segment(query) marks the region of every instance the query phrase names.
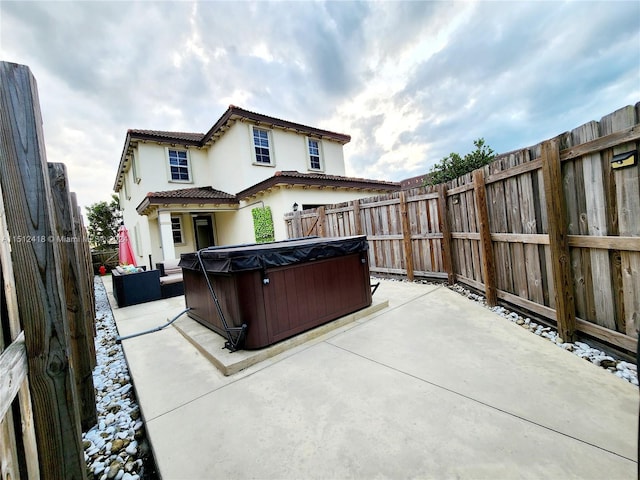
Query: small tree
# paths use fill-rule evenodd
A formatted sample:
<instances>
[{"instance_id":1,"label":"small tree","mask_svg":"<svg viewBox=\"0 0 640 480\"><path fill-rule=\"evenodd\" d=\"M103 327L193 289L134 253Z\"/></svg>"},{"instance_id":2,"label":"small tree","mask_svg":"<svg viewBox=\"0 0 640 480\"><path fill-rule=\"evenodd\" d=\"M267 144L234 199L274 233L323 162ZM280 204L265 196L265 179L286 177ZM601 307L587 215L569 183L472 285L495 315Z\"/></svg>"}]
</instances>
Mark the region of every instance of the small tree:
<instances>
[{"instance_id":1,"label":"small tree","mask_svg":"<svg viewBox=\"0 0 640 480\"><path fill-rule=\"evenodd\" d=\"M432 168L427 179L425 181L425 185L435 185L452 180L483 166L491 162L496 157L495 152L487 145L482 137L473 142L476 149L462 157L456 153L451 153Z\"/></svg>"},{"instance_id":2,"label":"small tree","mask_svg":"<svg viewBox=\"0 0 640 480\"><path fill-rule=\"evenodd\" d=\"M107 249L117 243L117 239L118 229L122 220L122 214L120 210L119 200L118 196L114 194L110 203L103 201L95 203L86 208L89 225L88 230L91 244L100 250Z\"/></svg>"}]
</instances>

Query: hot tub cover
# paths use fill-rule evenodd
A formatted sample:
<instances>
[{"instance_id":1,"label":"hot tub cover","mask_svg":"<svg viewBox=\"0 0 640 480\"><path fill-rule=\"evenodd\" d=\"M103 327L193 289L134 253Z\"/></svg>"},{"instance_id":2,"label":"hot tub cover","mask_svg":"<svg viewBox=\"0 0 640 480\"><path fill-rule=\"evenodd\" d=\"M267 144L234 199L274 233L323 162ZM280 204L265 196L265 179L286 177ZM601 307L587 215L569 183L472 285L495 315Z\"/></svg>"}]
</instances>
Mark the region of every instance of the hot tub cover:
<instances>
[{"instance_id":1,"label":"hot tub cover","mask_svg":"<svg viewBox=\"0 0 640 480\"><path fill-rule=\"evenodd\" d=\"M326 238L310 237L260 244L251 244L215 247L210 247L199 251L206 271L210 273L229 273L270 268L289 265L296 263L330 258L368 251L368 245L366 236L354 236L350 237L332 237ZM191 270L201 270L197 252L181 255L179 266Z\"/></svg>"}]
</instances>

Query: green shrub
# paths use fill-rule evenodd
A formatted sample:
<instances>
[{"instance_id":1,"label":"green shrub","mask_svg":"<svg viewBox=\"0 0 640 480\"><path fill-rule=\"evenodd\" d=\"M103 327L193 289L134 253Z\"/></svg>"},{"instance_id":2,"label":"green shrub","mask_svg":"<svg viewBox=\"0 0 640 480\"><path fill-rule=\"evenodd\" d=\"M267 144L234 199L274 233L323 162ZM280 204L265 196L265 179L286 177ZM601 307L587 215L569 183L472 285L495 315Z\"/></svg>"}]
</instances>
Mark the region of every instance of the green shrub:
<instances>
[{"instance_id":1,"label":"green shrub","mask_svg":"<svg viewBox=\"0 0 640 480\"><path fill-rule=\"evenodd\" d=\"M256 208L252 209L253 222L254 226L254 231L256 243L264 243L271 242L275 240L273 219L270 207Z\"/></svg>"}]
</instances>

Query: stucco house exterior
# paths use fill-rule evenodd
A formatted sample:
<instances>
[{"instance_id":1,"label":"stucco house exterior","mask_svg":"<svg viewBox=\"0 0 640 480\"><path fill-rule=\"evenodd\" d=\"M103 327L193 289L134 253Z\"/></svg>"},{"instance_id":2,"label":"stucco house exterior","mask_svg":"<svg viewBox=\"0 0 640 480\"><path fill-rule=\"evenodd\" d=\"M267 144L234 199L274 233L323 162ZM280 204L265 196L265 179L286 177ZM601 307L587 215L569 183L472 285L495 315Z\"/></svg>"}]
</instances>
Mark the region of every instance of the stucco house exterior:
<instances>
[{"instance_id":1,"label":"stucco house exterior","mask_svg":"<svg viewBox=\"0 0 640 480\"><path fill-rule=\"evenodd\" d=\"M276 241L287 238L283 215L296 207L301 209L342 202L399 190L400 183L345 177L343 146L350 141L350 136L283 120L246 110L232 104L206 134L147 130L128 130L113 189L119 196L125 225L129 231L138 264L152 266L157 262L213 245L226 245L256 242L252 210L270 208Z\"/></svg>"}]
</instances>

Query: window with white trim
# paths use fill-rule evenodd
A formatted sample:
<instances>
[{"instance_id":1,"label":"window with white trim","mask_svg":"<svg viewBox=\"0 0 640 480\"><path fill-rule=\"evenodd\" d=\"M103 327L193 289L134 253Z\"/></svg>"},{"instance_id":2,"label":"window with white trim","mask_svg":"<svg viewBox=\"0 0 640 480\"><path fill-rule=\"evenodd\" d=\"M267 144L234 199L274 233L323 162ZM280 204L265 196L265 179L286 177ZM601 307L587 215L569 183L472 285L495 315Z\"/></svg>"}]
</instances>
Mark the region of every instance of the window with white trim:
<instances>
[{"instance_id":1,"label":"window with white trim","mask_svg":"<svg viewBox=\"0 0 640 480\"><path fill-rule=\"evenodd\" d=\"M172 233L174 244L183 244L183 235L181 218L171 216L171 223Z\"/></svg>"},{"instance_id":2,"label":"window with white trim","mask_svg":"<svg viewBox=\"0 0 640 480\"><path fill-rule=\"evenodd\" d=\"M191 177L188 153L186 150L178 150L168 149L168 156L170 181L175 182L191 182Z\"/></svg>"},{"instance_id":3,"label":"window with white trim","mask_svg":"<svg viewBox=\"0 0 640 480\"><path fill-rule=\"evenodd\" d=\"M321 145L320 140L307 137L307 145L309 160L309 169L319 171L323 170L322 163L322 158Z\"/></svg>"},{"instance_id":4,"label":"window with white trim","mask_svg":"<svg viewBox=\"0 0 640 480\"><path fill-rule=\"evenodd\" d=\"M254 162L261 165L273 165L273 155L271 147L272 142L271 139L271 133L269 130L253 127L252 127Z\"/></svg>"}]
</instances>

